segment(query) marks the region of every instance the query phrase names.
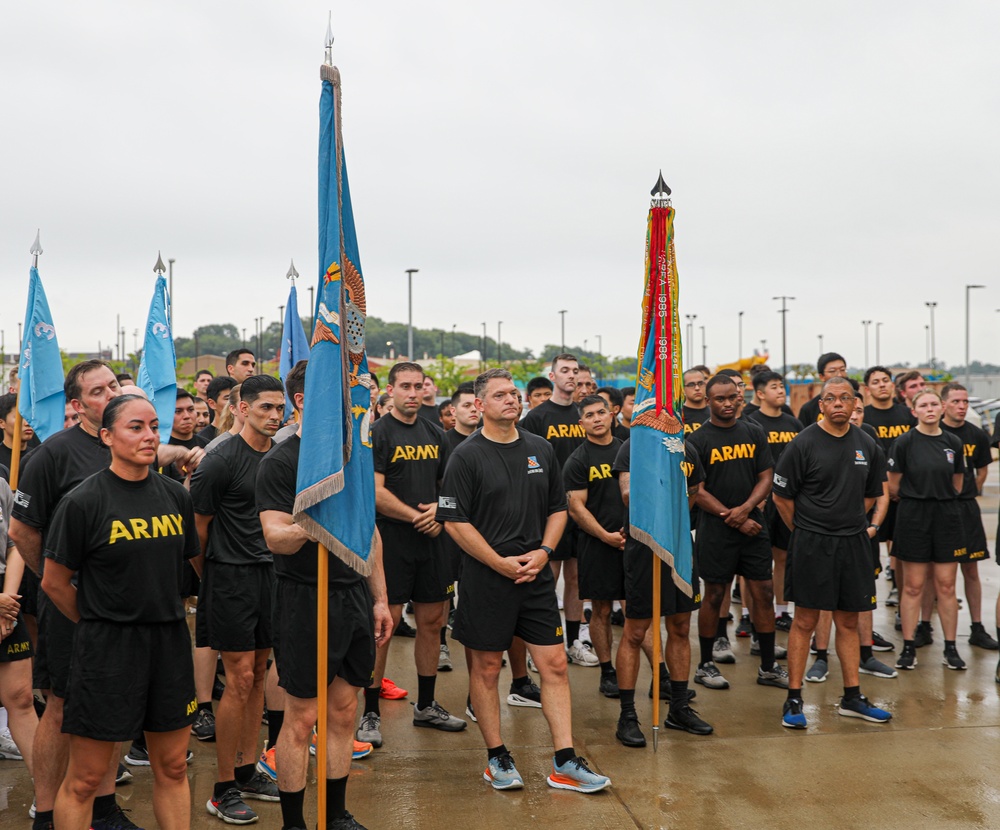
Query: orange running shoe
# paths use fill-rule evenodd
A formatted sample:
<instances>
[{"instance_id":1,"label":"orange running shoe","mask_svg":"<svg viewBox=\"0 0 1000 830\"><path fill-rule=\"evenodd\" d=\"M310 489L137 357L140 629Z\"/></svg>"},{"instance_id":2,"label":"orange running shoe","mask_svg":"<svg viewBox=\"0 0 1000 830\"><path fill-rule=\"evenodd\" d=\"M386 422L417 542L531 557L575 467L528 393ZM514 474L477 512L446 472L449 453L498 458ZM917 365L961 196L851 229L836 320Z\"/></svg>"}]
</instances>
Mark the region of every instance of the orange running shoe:
<instances>
[{"instance_id":1,"label":"orange running shoe","mask_svg":"<svg viewBox=\"0 0 1000 830\"><path fill-rule=\"evenodd\" d=\"M352 759L355 760L366 757L373 753L373 744L366 742L361 742L357 740L353 740ZM316 732L314 727L314 729L309 750L311 755L316 756Z\"/></svg>"},{"instance_id":2,"label":"orange running shoe","mask_svg":"<svg viewBox=\"0 0 1000 830\"><path fill-rule=\"evenodd\" d=\"M266 775L273 781L277 781L277 764L275 758L275 750L273 747L265 749L256 765L257 770Z\"/></svg>"},{"instance_id":3,"label":"orange running shoe","mask_svg":"<svg viewBox=\"0 0 1000 830\"><path fill-rule=\"evenodd\" d=\"M394 682L387 678L383 678L381 686L380 698L390 700L400 700L406 698L408 694L407 690L398 687Z\"/></svg>"}]
</instances>

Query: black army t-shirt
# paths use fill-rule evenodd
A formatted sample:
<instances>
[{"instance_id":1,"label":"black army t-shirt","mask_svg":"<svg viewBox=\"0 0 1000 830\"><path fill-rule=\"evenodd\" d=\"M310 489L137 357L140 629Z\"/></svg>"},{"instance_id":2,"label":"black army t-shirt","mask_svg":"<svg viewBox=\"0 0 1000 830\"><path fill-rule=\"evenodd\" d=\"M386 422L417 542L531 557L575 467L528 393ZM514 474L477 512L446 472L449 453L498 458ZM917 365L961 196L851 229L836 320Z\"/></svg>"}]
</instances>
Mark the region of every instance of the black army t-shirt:
<instances>
[{"instance_id":1,"label":"black army t-shirt","mask_svg":"<svg viewBox=\"0 0 1000 830\"><path fill-rule=\"evenodd\" d=\"M207 447L208 441L206 441L198 435L194 435L188 439L181 439L171 435L168 441L169 445L185 447L187 449L203 448ZM179 469L177 463L173 463L160 468L160 472L176 481L181 482L185 481L186 475L183 471Z\"/></svg>"},{"instance_id":2,"label":"black army t-shirt","mask_svg":"<svg viewBox=\"0 0 1000 830\"><path fill-rule=\"evenodd\" d=\"M444 475L447 453L444 447L445 432L427 419L417 417L413 424L406 424L390 413L376 421L372 429L374 471L384 475L386 489L408 506L418 510L418 504L432 504L437 501L438 483ZM378 514L379 520L410 523Z\"/></svg>"},{"instance_id":3,"label":"black army t-shirt","mask_svg":"<svg viewBox=\"0 0 1000 830\"><path fill-rule=\"evenodd\" d=\"M499 556L514 556L538 549L542 542L548 515L566 510L566 500L559 467L554 451L548 442L531 433L519 431L517 440L507 444L494 443L477 431L459 446L449 462L438 501L437 522L470 522Z\"/></svg>"},{"instance_id":4,"label":"black army t-shirt","mask_svg":"<svg viewBox=\"0 0 1000 830\"><path fill-rule=\"evenodd\" d=\"M12 469L13 448L0 443L0 466L5 466L8 470ZM29 441L22 445L21 450L20 470L22 470L27 453L42 445L36 434Z\"/></svg>"},{"instance_id":5,"label":"black army t-shirt","mask_svg":"<svg viewBox=\"0 0 1000 830\"><path fill-rule=\"evenodd\" d=\"M926 435L913 428L893 443L888 460L888 473L902 473L900 496L904 498L947 501L957 498L953 485L952 475L965 473L964 449L958 437L948 432L935 436Z\"/></svg>"},{"instance_id":6,"label":"black army t-shirt","mask_svg":"<svg viewBox=\"0 0 1000 830\"><path fill-rule=\"evenodd\" d=\"M835 437L816 423L805 428L785 450L775 467L773 478L773 493L795 501L795 527L828 536L849 536L862 532L868 524L864 502L866 498L877 498L882 495L885 476L885 458L876 440L859 428L852 426L844 436Z\"/></svg>"},{"instance_id":7,"label":"black army t-shirt","mask_svg":"<svg viewBox=\"0 0 1000 830\"><path fill-rule=\"evenodd\" d=\"M521 429L541 437L550 443L555 453L560 466L564 465L570 456L585 439L585 433L579 422L579 412L576 403L565 405L558 404L549 399L529 411L519 425Z\"/></svg>"},{"instance_id":8,"label":"black army t-shirt","mask_svg":"<svg viewBox=\"0 0 1000 830\"><path fill-rule=\"evenodd\" d=\"M802 423L796 418L783 412L776 417L768 416L758 409L746 416L746 419L759 425L763 431L769 445L774 463L777 464L783 452L788 445L803 428Z\"/></svg>"},{"instance_id":9,"label":"black army t-shirt","mask_svg":"<svg viewBox=\"0 0 1000 830\"><path fill-rule=\"evenodd\" d=\"M78 573L77 603L82 619L141 624L173 622L186 619L182 595L183 563L200 552L190 495L182 485L152 472L140 481L127 481L108 469L95 474L62 499L54 515L45 545L44 556Z\"/></svg>"},{"instance_id":10,"label":"black army t-shirt","mask_svg":"<svg viewBox=\"0 0 1000 830\"><path fill-rule=\"evenodd\" d=\"M614 532L622 528L623 501L618 483L612 472L613 465L623 442L615 437L608 445L600 445L587 440L575 450L563 467L563 483L567 492L585 490L587 494L585 506L604 530ZM588 541L598 541L584 533Z\"/></svg>"},{"instance_id":11,"label":"black army t-shirt","mask_svg":"<svg viewBox=\"0 0 1000 830\"><path fill-rule=\"evenodd\" d=\"M196 513L213 517L209 529L208 547L205 556L208 561L234 565L257 565L271 563L272 555L265 543L256 506L256 477L258 466L266 453L256 451L238 434L220 444L205 456L191 477L191 493Z\"/></svg>"},{"instance_id":12,"label":"black army t-shirt","mask_svg":"<svg viewBox=\"0 0 1000 830\"><path fill-rule=\"evenodd\" d=\"M691 448L686 442L684 460L680 462L686 478L688 495L692 495L700 483L704 481L704 470L696 453ZM630 474L630 462L631 444L630 440L623 443L620 448L613 464L612 472L616 479L623 473ZM623 508L624 515L623 524L627 538L630 526L628 507Z\"/></svg>"},{"instance_id":13,"label":"black army t-shirt","mask_svg":"<svg viewBox=\"0 0 1000 830\"><path fill-rule=\"evenodd\" d=\"M711 412L708 406L699 409L693 408L684 405L682 408L682 417L685 436L688 436L698 429L705 423L709 421Z\"/></svg>"},{"instance_id":14,"label":"black army t-shirt","mask_svg":"<svg viewBox=\"0 0 1000 830\"><path fill-rule=\"evenodd\" d=\"M214 425L210 424L196 433L196 436L204 442L203 446L207 447L210 442L218 435L218 431Z\"/></svg>"},{"instance_id":15,"label":"black army t-shirt","mask_svg":"<svg viewBox=\"0 0 1000 830\"><path fill-rule=\"evenodd\" d=\"M417 412L418 416L428 421L437 426L440 426L440 414L437 406L433 405L421 404L420 408Z\"/></svg>"},{"instance_id":16,"label":"black army t-shirt","mask_svg":"<svg viewBox=\"0 0 1000 830\"><path fill-rule=\"evenodd\" d=\"M864 422L873 428L884 452L888 454L894 440L909 431L917 422L910 410L905 404L895 403L889 409L880 409L870 404L864 407Z\"/></svg>"},{"instance_id":17,"label":"black army t-shirt","mask_svg":"<svg viewBox=\"0 0 1000 830\"><path fill-rule=\"evenodd\" d=\"M277 511L293 515L296 492L298 464L301 440L297 434L275 445L259 463L256 476L256 508L259 513L265 511ZM274 554L274 566L276 575L280 578L303 584L316 586L317 580L318 543L308 540L294 554ZM328 553L329 569L329 586L334 587L346 587L361 581L362 577L335 555Z\"/></svg>"},{"instance_id":18,"label":"black army t-shirt","mask_svg":"<svg viewBox=\"0 0 1000 830\"><path fill-rule=\"evenodd\" d=\"M982 429L965 421L961 427L950 427L942 421L941 426L944 431L958 437L963 446L963 452L966 464L965 475L962 492L958 495L962 500L974 499L979 495L976 484L976 470L988 467L993 460L988 437Z\"/></svg>"},{"instance_id":19,"label":"black army t-shirt","mask_svg":"<svg viewBox=\"0 0 1000 830\"><path fill-rule=\"evenodd\" d=\"M450 457L451 453L465 440L470 436L463 435L453 428L444 433L444 445L447 457Z\"/></svg>"},{"instance_id":20,"label":"black army t-shirt","mask_svg":"<svg viewBox=\"0 0 1000 830\"><path fill-rule=\"evenodd\" d=\"M737 507L745 502L756 485L760 473L774 466L768 444L760 427L753 423L738 419L731 428L719 427L709 421L687 439L687 443L697 455L705 474L705 489L727 508ZM699 511L699 515L704 515L704 511Z\"/></svg>"}]
</instances>

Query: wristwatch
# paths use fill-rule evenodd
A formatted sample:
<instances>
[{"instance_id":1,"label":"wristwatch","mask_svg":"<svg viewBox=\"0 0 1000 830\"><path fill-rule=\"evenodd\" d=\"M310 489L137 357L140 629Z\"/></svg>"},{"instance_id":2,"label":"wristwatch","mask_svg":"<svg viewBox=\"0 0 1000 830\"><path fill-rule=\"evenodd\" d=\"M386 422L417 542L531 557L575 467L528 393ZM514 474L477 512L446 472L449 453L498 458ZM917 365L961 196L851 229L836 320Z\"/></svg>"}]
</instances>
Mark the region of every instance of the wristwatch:
<instances>
[{"instance_id":1,"label":"wristwatch","mask_svg":"<svg viewBox=\"0 0 1000 830\"><path fill-rule=\"evenodd\" d=\"M868 526L876 530L876 531L880 530L881 525L872 523Z\"/></svg>"},{"instance_id":2,"label":"wristwatch","mask_svg":"<svg viewBox=\"0 0 1000 830\"><path fill-rule=\"evenodd\" d=\"M541 545L540 548L541 549L546 552L546 554L550 557L551 557L554 551L551 547L545 545Z\"/></svg>"}]
</instances>

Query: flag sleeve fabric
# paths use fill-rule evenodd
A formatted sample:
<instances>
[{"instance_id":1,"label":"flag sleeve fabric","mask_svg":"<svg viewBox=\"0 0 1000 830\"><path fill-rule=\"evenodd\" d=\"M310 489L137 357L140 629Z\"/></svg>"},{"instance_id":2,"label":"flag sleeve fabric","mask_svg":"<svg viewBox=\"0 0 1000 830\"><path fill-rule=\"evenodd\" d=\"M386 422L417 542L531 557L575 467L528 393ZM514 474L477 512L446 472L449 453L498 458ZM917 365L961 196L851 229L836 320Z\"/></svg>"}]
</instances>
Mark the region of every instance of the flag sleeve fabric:
<instances>
[{"instance_id":1,"label":"flag sleeve fabric","mask_svg":"<svg viewBox=\"0 0 1000 830\"><path fill-rule=\"evenodd\" d=\"M65 410L64 379L62 360L55 328L45 292L37 268L31 267L28 297L22 339L18 376L20 384L18 411L43 441L62 430Z\"/></svg>"},{"instance_id":2,"label":"flag sleeve fabric","mask_svg":"<svg viewBox=\"0 0 1000 830\"><path fill-rule=\"evenodd\" d=\"M177 391L175 350L168 317L167 280L161 273L157 279L148 314L142 355L138 372L137 384L148 396L156 410L160 425L160 441L165 444L169 442L173 422Z\"/></svg>"}]
</instances>

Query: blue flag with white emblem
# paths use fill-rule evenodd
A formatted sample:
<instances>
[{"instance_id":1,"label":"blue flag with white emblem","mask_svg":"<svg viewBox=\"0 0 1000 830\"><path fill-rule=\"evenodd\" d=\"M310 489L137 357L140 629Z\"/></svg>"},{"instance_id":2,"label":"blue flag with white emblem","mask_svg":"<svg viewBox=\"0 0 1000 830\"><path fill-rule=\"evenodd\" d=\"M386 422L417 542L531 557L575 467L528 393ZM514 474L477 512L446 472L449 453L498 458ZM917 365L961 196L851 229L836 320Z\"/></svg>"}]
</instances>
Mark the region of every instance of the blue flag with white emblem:
<instances>
[{"instance_id":1,"label":"blue flag with white emblem","mask_svg":"<svg viewBox=\"0 0 1000 830\"><path fill-rule=\"evenodd\" d=\"M319 276L305 392L294 519L322 545L361 574L370 574L375 546L375 505L374 472L370 431L370 391L373 387L365 350L366 299L351 202L341 130L341 87L339 71L333 66L321 66L319 173Z\"/></svg>"},{"instance_id":2,"label":"blue flag with white emblem","mask_svg":"<svg viewBox=\"0 0 1000 830\"><path fill-rule=\"evenodd\" d=\"M29 288L18 373L20 383L18 409L22 417L43 441L63 428L65 410L64 377L62 361L51 313L37 267L31 267Z\"/></svg>"},{"instance_id":3,"label":"blue flag with white emblem","mask_svg":"<svg viewBox=\"0 0 1000 830\"><path fill-rule=\"evenodd\" d=\"M157 278L147 320L142 356L138 372L137 384L148 396L156 411L160 426L160 441L165 444L169 442L175 412L177 387L176 378L176 356L168 316L167 279L161 274Z\"/></svg>"},{"instance_id":4,"label":"blue flag with white emblem","mask_svg":"<svg viewBox=\"0 0 1000 830\"><path fill-rule=\"evenodd\" d=\"M292 283L285 312L279 362L279 375L283 383L289 371L301 360L309 358L309 346L301 319L298 313L296 286ZM294 402L286 397L286 416L294 411Z\"/></svg>"}]
</instances>

